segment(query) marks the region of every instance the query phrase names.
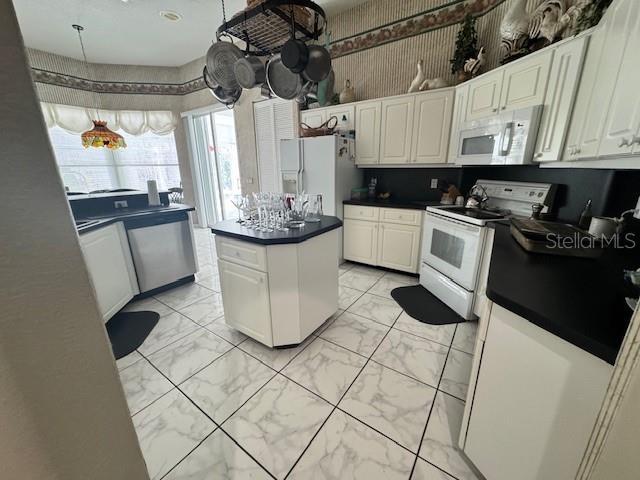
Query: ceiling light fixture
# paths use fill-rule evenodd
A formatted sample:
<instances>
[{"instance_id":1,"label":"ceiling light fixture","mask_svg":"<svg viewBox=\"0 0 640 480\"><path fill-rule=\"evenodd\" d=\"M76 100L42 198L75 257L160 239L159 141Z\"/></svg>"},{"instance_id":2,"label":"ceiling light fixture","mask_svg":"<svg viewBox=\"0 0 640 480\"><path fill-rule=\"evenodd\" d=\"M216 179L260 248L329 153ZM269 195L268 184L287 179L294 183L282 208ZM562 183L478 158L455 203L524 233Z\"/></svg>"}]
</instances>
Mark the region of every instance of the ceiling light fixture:
<instances>
[{"instance_id":1,"label":"ceiling light fixture","mask_svg":"<svg viewBox=\"0 0 640 480\"><path fill-rule=\"evenodd\" d=\"M81 33L85 29L82 26L75 24L71 27L77 31L84 61L87 80L90 84L90 90L93 94L97 120L93 120L94 127L90 130L86 131L81 134L82 144L84 148L94 147L99 148L105 147L111 149L125 148L126 144L124 138L120 135L114 132L107 127L107 122L100 120L99 111L99 99L97 94L93 87L93 81L89 77L89 66L86 55Z\"/></svg>"},{"instance_id":2,"label":"ceiling light fixture","mask_svg":"<svg viewBox=\"0 0 640 480\"><path fill-rule=\"evenodd\" d=\"M183 18L182 15L177 12L168 10L164 10L159 12L159 15L165 19L172 22L176 22L181 20Z\"/></svg>"}]
</instances>

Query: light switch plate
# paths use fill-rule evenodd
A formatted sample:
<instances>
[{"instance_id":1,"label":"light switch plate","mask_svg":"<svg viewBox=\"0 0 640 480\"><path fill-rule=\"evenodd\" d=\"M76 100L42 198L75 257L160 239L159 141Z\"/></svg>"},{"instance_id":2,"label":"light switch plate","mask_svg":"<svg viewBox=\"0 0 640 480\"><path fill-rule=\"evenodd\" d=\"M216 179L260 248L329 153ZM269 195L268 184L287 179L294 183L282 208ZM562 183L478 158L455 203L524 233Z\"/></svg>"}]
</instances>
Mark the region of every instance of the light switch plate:
<instances>
[{"instance_id":1,"label":"light switch plate","mask_svg":"<svg viewBox=\"0 0 640 480\"><path fill-rule=\"evenodd\" d=\"M430 180L430 188L434 189L437 188L438 188L438 179L435 178Z\"/></svg>"},{"instance_id":2,"label":"light switch plate","mask_svg":"<svg viewBox=\"0 0 640 480\"><path fill-rule=\"evenodd\" d=\"M117 209L123 208L127 208L128 207L128 203L126 200L122 200L120 201L114 201L114 207Z\"/></svg>"}]
</instances>

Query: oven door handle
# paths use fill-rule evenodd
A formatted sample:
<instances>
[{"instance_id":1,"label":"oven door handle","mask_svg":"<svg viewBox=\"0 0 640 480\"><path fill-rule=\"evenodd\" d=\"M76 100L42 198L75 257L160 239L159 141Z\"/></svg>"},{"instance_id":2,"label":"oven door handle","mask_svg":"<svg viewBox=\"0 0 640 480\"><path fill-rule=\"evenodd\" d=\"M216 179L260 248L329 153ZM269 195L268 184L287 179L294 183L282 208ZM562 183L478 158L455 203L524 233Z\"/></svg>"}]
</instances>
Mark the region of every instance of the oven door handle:
<instances>
[{"instance_id":1,"label":"oven door handle","mask_svg":"<svg viewBox=\"0 0 640 480\"><path fill-rule=\"evenodd\" d=\"M513 141L514 127L514 122L509 122L505 124L501 140L501 148L499 154L501 156L507 156L510 152Z\"/></svg>"}]
</instances>

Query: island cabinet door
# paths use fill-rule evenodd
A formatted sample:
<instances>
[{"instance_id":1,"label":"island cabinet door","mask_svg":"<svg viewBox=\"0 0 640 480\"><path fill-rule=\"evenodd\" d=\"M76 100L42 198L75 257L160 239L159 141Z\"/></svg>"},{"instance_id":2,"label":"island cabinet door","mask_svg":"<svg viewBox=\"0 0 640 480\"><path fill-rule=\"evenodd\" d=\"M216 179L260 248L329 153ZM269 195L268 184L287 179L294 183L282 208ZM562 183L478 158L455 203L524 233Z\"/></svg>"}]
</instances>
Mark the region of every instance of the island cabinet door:
<instances>
[{"instance_id":1,"label":"island cabinet door","mask_svg":"<svg viewBox=\"0 0 640 480\"><path fill-rule=\"evenodd\" d=\"M343 224L344 246L344 259L372 265L377 265L378 222L373 222L349 219L345 219Z\"/></svg>"},{"instance_id":2,"label":"island cabinet door","mask_svg":"<svg viewBox=\"0 0 640 480\"><path fill-rule=\"evenodd\" d=\"M419 257L421 230L419 226L410 226L387 223L382 223L379 225L378 240L378 251L377 264L381 266L411 273L417 273L419 265Z\"/></svg>"},{"instance_id":3,"label":"island cabinet door","mask_svg":"<svg viewBox=\"0 0 640 480\"><path fill-rule=\"evenodd\" d=\"M218 260L223 303L225 315L225 323L268 346L273 347L272 325L271 321L268 277L266 273L258 271L222 260Z\"/></svg>"}]
</instances>

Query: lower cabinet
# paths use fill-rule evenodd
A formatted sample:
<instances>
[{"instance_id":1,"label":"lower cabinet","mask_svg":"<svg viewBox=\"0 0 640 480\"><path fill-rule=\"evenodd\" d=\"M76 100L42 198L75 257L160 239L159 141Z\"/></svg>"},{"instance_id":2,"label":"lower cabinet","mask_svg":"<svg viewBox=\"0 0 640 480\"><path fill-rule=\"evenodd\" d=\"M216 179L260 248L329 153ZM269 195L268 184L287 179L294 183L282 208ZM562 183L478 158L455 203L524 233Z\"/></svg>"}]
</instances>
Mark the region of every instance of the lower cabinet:
<instances>
[{"instance_id":1,"label":"lower cabinet","mask_svg":"<svg viewBox=\"0 0 640 480\"><path fill-rule=\"evenodd\" d=\"M345 218L343 223L344 247L344 258L348 260L375 265L377 261L378 241L378 222L355 220Z\"/></svg>"},{"instance_id":2,"label":"lower cabinet","mask_svg":"<svg viewBox=\"0 0 640 480\"><path fill-rule=\"evenodd\" d=\"M389 223L380 223L378 231L378 240L377 265L393 269L410 272L417 272L419 265L419 256L421 231L420 227L393 224Z\"/></svg>"},{"instance_id":3,"label":"lower cabinet","mask_svg":"<svg viewBox=\"0 0 640 480\"><path fill-rule=\"evenodd\" d=\"M344 210L345 214L343 235L344 249L344 259L376 266L380 266L411 273L418 273L420 261L420 251L422 228L422 211L385 208L365 207L346 205Z\"/></svg>"},{"instance_id":4,"label":"lower cabinet","mask_svg":"<svg viewBox=\"0 0 640 480\"><path fill-rule=\"evenodd\" d=\"M460 446L469 459L487 479L496 480L570 480L575 479L583 455L588 443L613 370L612 366L603 361L496 304L488 304L480 323L460 440Z\"/></svg>"},{"instance_id":5,"label":"lower cabinet","mask_svg":"<svg viewBox=\"0 0 640 480\"><path fill-rule=\"evenodd\" d=\"M221 286L224 292L223 299L225 315L225 322L229 325L248 334L253 338L267 345L273 345L269 293L268 274L223 260L218 261Z\"/></svg>"},{"instance_id":6,"label":"lower cabinet","mask_svg":"<svg viewBox=\"0 0 640 480\"><path fill-rule=\"evenodd\" d=\"M137 280L123 224L119 222L81 235L80 240L81 247L85 261L96 296L97 302L104 321L106 322L131 300L138 292Z\"/></svg>"}]
</instances>

